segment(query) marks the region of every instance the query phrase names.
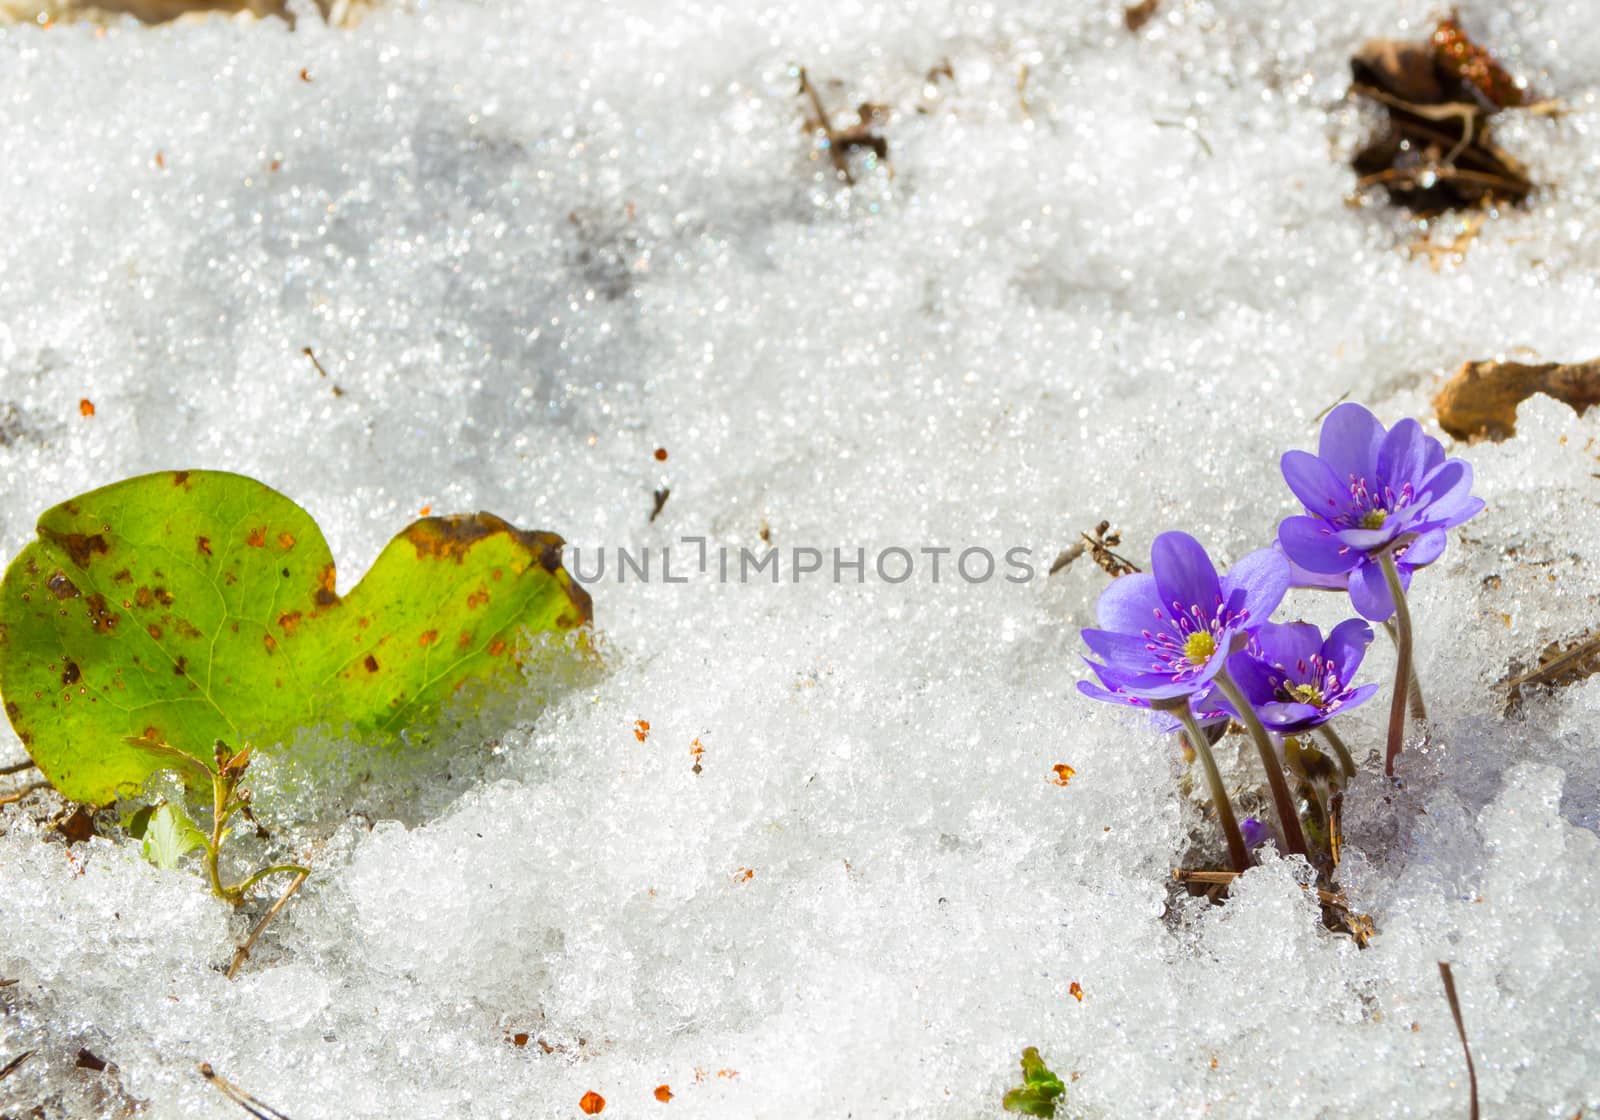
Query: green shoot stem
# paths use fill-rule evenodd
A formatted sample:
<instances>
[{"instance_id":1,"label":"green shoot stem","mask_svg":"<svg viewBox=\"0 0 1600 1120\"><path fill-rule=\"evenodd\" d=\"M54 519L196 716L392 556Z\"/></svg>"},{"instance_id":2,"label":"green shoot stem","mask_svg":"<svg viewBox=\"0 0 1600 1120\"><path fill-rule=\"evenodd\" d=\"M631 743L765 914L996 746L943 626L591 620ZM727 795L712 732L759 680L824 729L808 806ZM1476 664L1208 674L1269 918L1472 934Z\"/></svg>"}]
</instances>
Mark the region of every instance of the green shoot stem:
<instances>
[{"instance_id":1,"label":"green shoot stem","mask_svg":"<svg viewBox=\"0 0 1600 1120\"><path fill-rule=\"evenodd\" d=\"M1249 851L1234 813L1224 784L1211 750L1209 741L1196 719L1185 697L1181 705L1172 709L1182 723L1187 737L1201 761L1207 780L1234 871L1243 872L1251 866Z\"/></svg>"},{"instance_id":2,"label":"green shoot stem","mask_svg":"<svg viewBox=\"0 0 1600 1120\"><path fill-rule=\"evenodd\" d=\"M1254 710L1225 668L1215 679L1249 731L1257 747L1273 798L1283 836L1290 853L1305 856L1308 851L1295 804L1267 732L1256 715Z\"/></svg>"},{"instance_id":3,"label":"green shoot stem","mask_svg":"<svg viewBox=\"0 0 1600 1120\"><path fill-rule=\"evenodd\" d=\"M1332 728L1330 724L1323 724L1319 729L1321 733L1336 755L1344 772L1346 778L1354 778L1357 772L1357 768L1349 749L1338 734Z\"/></svg>"},{"instance_id":4,"label":"green shoot stem","mask_svg":"<svg viewBox=\"0 0 1600 1120\"><path fill-rule=\"evenodd\" d=\"M1397 660L1385 756L1385 774L1392 778L1394 774L1396 760L1402 749L1404 736L1409 688L1413 675L1413 631L1407 600L1392 553L1386 549L1378 558L1395 606Z\"/></svg>"}]
</instances>

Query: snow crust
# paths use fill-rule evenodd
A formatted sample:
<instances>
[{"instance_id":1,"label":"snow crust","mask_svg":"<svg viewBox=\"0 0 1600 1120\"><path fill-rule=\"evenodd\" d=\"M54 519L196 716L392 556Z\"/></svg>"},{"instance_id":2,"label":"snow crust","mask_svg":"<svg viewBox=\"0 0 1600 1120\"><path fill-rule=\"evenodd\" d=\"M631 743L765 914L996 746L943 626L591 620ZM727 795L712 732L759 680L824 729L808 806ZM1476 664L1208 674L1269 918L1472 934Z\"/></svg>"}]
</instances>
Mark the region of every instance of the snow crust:
<instances>
[{"instance_id":1,"label":"snow crust","mask_svg":"<svg viewBox=\"0 0 1600 1120\"><path fill-rule=\"evenodd\" d=\"M1343 101L1349 53L1366 37L1425 35L1428 3L1170 2L1134 37L1114 4L523 2L380 9L355 30L245 23L0 29L0 544L13 556L47 505L146 469L202 465L254 474L309 508L331 541L346 588L416 510L489 510L591 549L677 544L839 548L1031 547L1036 580L782 581L594 584L606 670L561 684L550 707L467 729L426 762L349 758L324 784L284 766L262 772L261 814L317 871L231 984L221 972L262 907L234 915L193 876L149 868L129 842L66 846L12 806L0 843L1 1058L41 1050L0 1086L0 1107L66 1116L231 1117L239 1111L194 1072L200 1061L293 1118L574 1116L591 1089L620 1117L991 1117L1030 1044L1069 1082L1065 1116L1464 1116L1466 1073L1434 962L1453 961L1487 1115L1568 1117L1600 1108L1600 678L1531 701L1508 720L1492 687L1509 666L1600 618L1600 416L1533 399L1509 443L1463 447L1488 506L1414 588L1432 727L1403 757L1398 792L1368 771L1351 794L1343 885L1381 932L1367 951L1324 929L1296 864L1269 860L1219 908L1169 889L1170 874L1207 830L1176 790L1182 762L1137 718L1080 699L1077 640L1106 577L1085 559L1046 580L1050 558L1105 517L1138 560L1161 529L1186 528L1225 561L1265 544L1293 503L1275 464L1340 396L1426 420L1438 380L1468 358L1586 359L1600 351L1599 25L1584 2L1462 3L1464 25L1571 115L1504 120L1496 134L1545 187L1525 210L1494 215L1458 264L1406 253L1415 228L1384 207L1352 208L1346 157L1370 121ZM840 189L800 128L795 66L804 64L842 124L861 100L890 105L890 162ZM1382 704L1344 730L1360 753L1380 747ZM80 1046L117 1065L121 1097L72 1061ZM1285 607L1325 625L1343 612L1309 595ZM1393 664L1380 642L1365 672L1381 681ZM1243 782L1255 763L1230 749L1223 762Z\"/></svg>"}]
</instances>

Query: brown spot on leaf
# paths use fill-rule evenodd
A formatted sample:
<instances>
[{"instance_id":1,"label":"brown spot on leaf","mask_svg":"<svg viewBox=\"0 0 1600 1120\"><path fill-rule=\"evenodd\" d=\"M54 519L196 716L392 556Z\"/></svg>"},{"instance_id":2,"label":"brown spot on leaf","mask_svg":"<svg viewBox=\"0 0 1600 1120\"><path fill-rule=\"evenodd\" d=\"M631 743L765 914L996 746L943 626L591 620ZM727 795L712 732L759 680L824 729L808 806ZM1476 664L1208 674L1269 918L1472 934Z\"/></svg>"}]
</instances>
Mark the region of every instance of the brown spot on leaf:
<instances>
[{"instance_id":1,"label":"brown spot on leaf","mask_svg":"<svg viewBox=\"0 0 1600 1120\"><path fill-rule=\"evenodd\" d=\"M178 676L187 676L187 660L185 656L180 655L174 663L174 674Z\"/></svg>"},{"instance_id":2,"label":"brown spot on leaf","mask_svg":"<svg viewBox=\"0 0 1600 1120\"><path fill-rule=\"evenodd\" d=\"M174 596L163 587L157 587L154 592L154 596L157 602L164 606L171 606L174 601Z\"/></svg>"},{"instance_id":3,"label":"brown spot on leaf","mask_svg":"<svg viewBox=\"0 0 1600 1120\"><path fill-rule=\"evenodd\" d=\"M113 582L120 584L132 582L132 575L130 569L124 568L113 575Z\"/></svg>"},{"instance_id":4,"label":"brown spot on leaf","mask_svg":"<svg viewBox=\"0 0 1600 1120\"><path fill-rule=\"evenodd\" d=\"M199 553L208 557L213 555L211 544L208 537L203 536L196 536L196 547Z\"/></svg>"},{"instance_id":5,"label":"brown spot on leaf","mask_svg":"<svg viewBox=\"0 0 1600 1120\"><path fill-rule=\"evenodd\" d=\"M163 631L161 627L154 623L147 625L147 631L150 637L154 640L159 641L163 635Z\"/></svg>"},{"instance_id":6,"label":"brown spot on leaf","mask_svg":"<svg viewBox=\"0 0 1600 1120\"><path fill-rule=\"evenodd\" d=\"M67 552L73 563L81 569L86 569L95 555L103 555L109 552L108 544L103 534L62 533L40 526L39 531L40 535Z\"/></svg>"},{"instance_id":7,"label":"brown spot on leaf","mask_svg":"<svg viewBox=\"0 0 1600 1120\"><path fill-rule=\"evenodd\" d=\"M155 596L149 587L139 587L134 594L134 603L141 608L149 608L155 601Z\"/></svg>"},{"instance_id":8,"label":"brown spot on leaf","mask_svg":"<svg viewBox=\"0 0 1600 1120\"><path fill-rule=\"evenodd\" d=\"M314 600L318 606L325 607L331 606L339 602L339 598L336 592L336 570L334 565L330 563L324 566L318 574L318 580L319 586L314 596Z\"/></svg>"},{"instance_id":9,"label":"brown spot on leaf","mask_svg":"<svg viewBox=\"0 0 1600 1120\"><path fill-rule=\"evenodd\" d=\"M110 609L103 595L96 593L91 595L85 600L89 619L95 632L103 635L110 634L121 617Z\"/></svg>"},{"instance_id":10,"label":"brown spot on leaf","mask_svg":"<svg viewBox=\"0 0 1600 1120\"><path fill-rule=\"evenodd\" d=\"M276 639L270 633L263 635L263 641L266 651L270 654L276 653L277 645Z\"/></svg>"},{"instance_id":11,"label":"brown spot on leaf","mask_svg":"<svg viewBox=\"0 0 1600 1120\"><path fill-rule=\"evenodd\" d=\"M504 653L506 648L506 643L503 639L497 638L489 644L488 651L491 656L497 657Z\"/></svg>"},{"instance_id":12,"label":"brown spot on leaf","mask_svg":"<svg viewBox=\"0 0 1600 1120\"><path fill-rule=\"evenodd\" d=\"M418 643L419 647L425 648L435 643L438 638L438 631L435 629L431 629L422 633L419 637Z\"/></svg>"},{"instance_id":13,"label":"brown spot on leaf","mask_svg":"<svg viewBox=\"0 0 1600 1120\"><path fill-rule=\"evenodd\" d=\"M263 525L251 530L247 536L246 543L251 547L259 548L264 547L266 540L266 529Z\"/></svg>"},{"instance_id":14,"label":"brown spot on leaf","mask_svg":"<svg viewBox=\"0 0 1600 1120\"><path fill-rule=\"evenodd\" d=\"M458 639L458 648L462 650L468 649L472 644L475 636L469 631L463 630Z\"/></svg>"},{"instance_id":15,"label":"brown spot on leaf","mask_svg":"<svg viewBox=\"0 0 1600 1120\"><path fill-rule=\"evenodd\" d=\"M368 654L365 658L363 663L366 670L370 673L376 673L379 669L379 663L373 654Z\"/></svg>"},{"instance_id":16,"label":"brown spot on leaf","mask_svg":"<svg viewBox=\"0 0 1600 1120\"><path fill-rule=\"evenodd\" d=\"M58 569L49 578L46 582L46 587L54 595L57 600L63 600L80 597L81 593L77 587L66 575L62 570Z\"/></svg>"},{"instance_id":17,"label":"brown spot on leaf","mask_svg":"<svg viewBox=\"0 0 1600 1120\"><path fill-rule=\"evenodd\" d=\"M278 547L282 550L287 551L293 548L296 544L296 540L293 535L286 531L280 533L277 538Z\"/></svg>"},{"instance_id":18,"label":"brown spot on leaf","mask_svg":"<svg viewBox=\"0 0 1600 1120\"><path fill-rule=\"evenodd\" d=\"M466 605L469 610L474 610L480 606L488 603L490 597L486 588L481 588L470 593L466 600Z\"/></svg>"},{"instance_id":19,"label":"brown spot on leaf","mask_svg":"<svg viewBox=\"0 0 1600 1120\"><path fill-rule=\"evenodd\" d=\"M186 488L189 488L189 483L190 471L174 471L172 478L173 485Z\"/></svg>"},{"instance_id":20,"label":"brown spot on leaf","mask_svg":"<svg viewBox=\"0 0 1600 1120\"><path fill-rule=\"evenodd\" d=\"M302 617L302 612L296 611L291 611L280 615L277 620L279 626L284 632L286 636L294 636Z\"/></svg>"},{"instance_id":21,"label":"brown spot on leaf","mask_svg":"<svg viewBox=\"0 0 1600 1120\"><path fill-rule=\"evenodd\" d=\"M64 686L69 686L75 683L81 679L81 673L78 665L73 661L69 659L66 662L61 675L61 681Z\"/></svg>"}]
</instances>

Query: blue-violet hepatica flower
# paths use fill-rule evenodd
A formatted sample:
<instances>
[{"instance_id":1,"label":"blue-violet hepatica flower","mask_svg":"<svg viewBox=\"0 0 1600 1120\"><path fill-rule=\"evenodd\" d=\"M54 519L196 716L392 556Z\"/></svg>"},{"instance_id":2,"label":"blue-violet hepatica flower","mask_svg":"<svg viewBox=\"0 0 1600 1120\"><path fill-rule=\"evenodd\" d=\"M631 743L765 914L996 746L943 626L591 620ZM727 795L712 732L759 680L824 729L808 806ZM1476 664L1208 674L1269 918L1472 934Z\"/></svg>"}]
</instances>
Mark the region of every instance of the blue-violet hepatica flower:
<instances>
[{"instance_id":1,"label":"blue-violet hepatica flower","mask_svg":"<svg viewBox=\"0 0 1600 1120\"><path fill-rule=\"evenodd\" d=\"M1308 513L1286 519L1279 527L1279 543L1290 561L1307 572L1324 577L1346 577L1353 605L1366 618L1380 622L1395 613L1394 603L1378 558L1391 547L1402 587L1408 587L1412 571L1435 561L1447 546L1447 530L1474 516L1485 504L1471 495L1472 467L1462 459L1446 458L1441 442L1425 434L1416 420L1404 419L1387 431L1369 410L1355 403L1336 406L1323 423L1317 455L1293 449L1282 457L1283 476Z\"/></svg>"},{"instance_id":2,"label":"blue-violet hepatica flower","mask_svg":"<svg viewBox=\"0 0 1600 1120\"><path fill-rule=\"evenodd\" d=\"M1221 578L1201 545L1187 533L1166 532L1153 542L1151 572L1126 575L1114 580L1098 599L1097 614L1101 628L1083 630L1083 640L1104 662L1087 661L1104 687L1081 681L1078 688L1090 698L1140 704L1189 698L1197 713L1216 706L1209 696L1211 682L1223 669L1230 653L1270 617L1288 588L1290 567L1284 557L1269 548L1246 555Z\"/></svg>"},{"instance_id":3,"label":"blue-violet hepatica flower","mask_svg":"<svg viewBox=\"0 0 1600 1120\"><path fill-rule=\"evenodd\" d=\"M1317 627L1308 623L1264 624L1252 635L1249 646L1228 658L1228 671L1267 730L1284 735L1297 734L1319 726L1341 712L1362 704L1378 690L1375 684L1352 686L1352 680L1374 635L1372 629L1360 619L1349 619L1332 629L1325 640Z\"/></svg>"}]
</instances>

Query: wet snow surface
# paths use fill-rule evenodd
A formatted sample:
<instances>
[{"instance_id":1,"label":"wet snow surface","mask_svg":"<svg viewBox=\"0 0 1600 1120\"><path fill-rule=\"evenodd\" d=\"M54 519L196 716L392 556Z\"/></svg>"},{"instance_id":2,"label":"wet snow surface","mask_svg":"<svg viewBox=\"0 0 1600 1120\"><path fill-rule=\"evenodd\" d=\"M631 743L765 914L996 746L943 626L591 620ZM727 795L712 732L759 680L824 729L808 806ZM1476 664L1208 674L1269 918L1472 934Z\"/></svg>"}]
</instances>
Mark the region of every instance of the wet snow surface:
<instances>
[{"instance_id":1,"label":"wet snow surface","mask_svg":"<svg viewBox=\"0 0 1600 1120\"><path fill-rule=\"evenodd\" d=\"M193 874L156 872L128 842L63 846L24 804L5 810L0 871L0 1061L39 1048L0 1088L12 1113L226 1117L242 1114L194 1071L201 1061L292 1118L574 1116L590 1090L618 1117L990 1117L1030 1043L1064 1077L1070 1116L1465 1116L1466 1072L1434 962L1453 960L1488 1115L1568 1117L1600 1108L1600 678L1534 699L1509 720L1492 688L1510 664L1600 618L1600 421L1541 398L1524 405L1514 440L1465 448L1489 507L1416 584L1422 678L1436 719L1427 745L1405 753L1399 792L1367 771L1351 794L1343 885L1381 932L1368 951L1325 929L1292 864L1269 860L1217 908L1168 890L1173 867L1207 857L1208 829L1176 792L1181 760L1136 717L1080 699L1077 634L1107 578L1086 559L1046 580L1054 553L1105 517L1137 560L1165 527L1192 531L1223 561L1265 544L1293 503L1275 468L1280 450L1314 443L1316 415L1343 395L1425 421L1438 380L1468 358L1588 359L1600 351L1598 26L1587 2L1464 4L1462 22L1571 116L1504 118L1495 133L1545 187L1527 209L1491 217L1460 263L1407 254L1415 229L1385 207L1352 208L1346 159L1372 121L1344 102L1348 56L1364 37L1425 35L1426 3L1169 2L1137 38L1114 5L546 3L380 11L354 31L261 24L0 29L1 541L12 556L45 506L131 474L179 465L241 470L286 491L318 517L349 585L416 510L489 510L591 549L676 544L782 548L783 580L639 582L593 584L606 669L561 685L552 704L461 733L423 764L349 757L337 739L308 742L332 776L269 766L258 777L261 815L317 872L232 984L220 972L262 906L231 914ZM889 105L892 172L858 163L855 189L838 188L800 130L795 66L805 64L840 125L866 100ZM895 585L875 577L870 558L894 548L1031 548L1037 579L967 583L946 566ZM832 582L832 548L869 550L867 580ZM1358 753L1379 748L1383 702L1346 726ZM824 573L791 582L788 549L824 549ZM1334 602L1303 596L1280 614L1336 622ZM119 1067L115 1077L72 1068L80 1046ZM1223 764L1246 782L1257 763L1229 747ZM1366 672L1381 681L1393 662L1380 641Z\"/></svg>"}]
</instances>

